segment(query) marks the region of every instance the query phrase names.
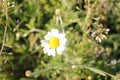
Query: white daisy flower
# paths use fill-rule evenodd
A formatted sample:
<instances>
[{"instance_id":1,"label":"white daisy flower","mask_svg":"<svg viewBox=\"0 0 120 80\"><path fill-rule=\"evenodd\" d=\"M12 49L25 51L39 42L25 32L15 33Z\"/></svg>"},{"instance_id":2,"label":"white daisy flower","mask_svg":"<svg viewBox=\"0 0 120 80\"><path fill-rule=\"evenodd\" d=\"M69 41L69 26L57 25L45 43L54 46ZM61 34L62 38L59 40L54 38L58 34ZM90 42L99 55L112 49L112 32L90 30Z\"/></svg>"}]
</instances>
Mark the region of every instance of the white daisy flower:
<instances>
[{"instance_id":1,"label":"white daisy flower","mask_svg":"<svg viewBox=\"0 0 120 80\"><path fill-rule=\"evenodd\" d=\"M62 55L62 53L65 49L66 42L67 40L64 33L60 33L57 29L52 29L51 31L46 34L48 35L45 35L43 40L41 40L41 45L43 48L44 53L49 55L49 56L53 55L51 56L55 56L57 52L60 56L61 53Z\"/></svg>"}]
</instances>

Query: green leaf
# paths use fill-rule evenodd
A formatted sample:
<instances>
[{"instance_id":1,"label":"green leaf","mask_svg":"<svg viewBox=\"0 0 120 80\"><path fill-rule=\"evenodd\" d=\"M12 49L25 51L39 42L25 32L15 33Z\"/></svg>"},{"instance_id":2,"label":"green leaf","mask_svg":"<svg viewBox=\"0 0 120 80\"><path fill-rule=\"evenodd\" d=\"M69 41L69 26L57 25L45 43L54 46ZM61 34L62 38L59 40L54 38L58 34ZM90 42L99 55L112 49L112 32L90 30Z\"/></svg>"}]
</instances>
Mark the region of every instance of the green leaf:
<instances>
[{"instance_id":1,"label":"green leaf","mask_svg":"<svg viewBox=\"0 0 120 80\"><path fill-rule=\"evenodd\" d=\"M36 18L32 17L29 22L29 23L25 25L30 29L34 28L34 25L35 19Z\"/></svg>"},{"instance_id":2,"label":"green leaf","mask_svg":"<svg viewBox=\"0 0 120 80\"><path fill-rule=\"evenodd\" d=\"M106 72L103 71L95 68L86 67L86 69L88 69L92 71L101 75L106 76Z\"/></svg>"},{"instance_id":3,"label":"green leaf","mask_svg":"<svg viewBox=\"0 0 120 80\"><path fill-rule=\"evenodd\" d=\"M120 72L118 72L119 73L116 73L115 77L114 75L114 80L120 80Z\"/></svg>"},{"instance_id":4,"label":"green leaf","mask_svg":"<svg viewBox=\"0 0 120 80\"><path fill-rule=\"evenodd\" d=\"M46 64L42 59L41 61L41 65L45 67L46 65Z\"/></svg>"}]
</instances>

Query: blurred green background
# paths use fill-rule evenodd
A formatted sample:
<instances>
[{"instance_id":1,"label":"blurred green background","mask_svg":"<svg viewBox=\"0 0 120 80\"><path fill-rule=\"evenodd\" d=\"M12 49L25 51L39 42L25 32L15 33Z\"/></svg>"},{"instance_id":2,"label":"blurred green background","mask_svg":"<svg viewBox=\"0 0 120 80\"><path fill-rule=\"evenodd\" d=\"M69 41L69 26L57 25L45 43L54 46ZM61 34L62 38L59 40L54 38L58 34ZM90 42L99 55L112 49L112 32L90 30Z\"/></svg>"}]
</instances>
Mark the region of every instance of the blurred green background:
<instances>
[{"instance_id":1,"label":"blurred green background","mask_svg":"<svg viewBox=\"0 0 120 80\"><path fill-rule=\"evenodd\" d=\"M112 79L116 80L120 80L120 45L120 0L14 0L0 0L0 50L2 47L3 41L3 37L5 36L4 48L3 48L0 59L0 80L112 80ZM62 31L61 26L64 26L65 33L67 38L67 42L66 49L63 53L63 55L58 55L55 57L49 56L44 53L41 46L41 41L44 37L47 32L54 28L59 29L57 30ZM62 19L62 25L59 21L59 15ZM7 27L6 35L4 35L5 28ZM55 12L59 9L60 13Z\"/></svg>"}]
</instances>

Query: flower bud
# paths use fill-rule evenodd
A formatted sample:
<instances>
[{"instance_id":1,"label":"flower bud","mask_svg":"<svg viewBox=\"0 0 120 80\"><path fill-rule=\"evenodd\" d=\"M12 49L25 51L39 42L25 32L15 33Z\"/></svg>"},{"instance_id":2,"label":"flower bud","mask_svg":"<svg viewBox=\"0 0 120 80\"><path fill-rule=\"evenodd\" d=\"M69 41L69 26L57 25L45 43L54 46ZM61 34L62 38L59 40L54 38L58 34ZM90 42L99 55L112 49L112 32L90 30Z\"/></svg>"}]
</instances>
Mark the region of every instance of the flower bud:
<instances>
[{"instance_id":1,"label":"flower bud","mask_svg":"<svg viewBox=\"0 0 120 80\"><path fill-rule=\"evenodd\" d=\"M29 77L30 77L31 73L30 69L29 71L28 69L25 73L26 76Z\"/></svg>"},{"instance_id":2,"label":"flower bud","mask_svg":"<svg viewBox=\"0 0 120 80\"><path fill-rule=\"evenodd\" d=\"M56 9L55 12L56 15L60 15L61 12L60 9Z\"/></svg>"}]
</instances>

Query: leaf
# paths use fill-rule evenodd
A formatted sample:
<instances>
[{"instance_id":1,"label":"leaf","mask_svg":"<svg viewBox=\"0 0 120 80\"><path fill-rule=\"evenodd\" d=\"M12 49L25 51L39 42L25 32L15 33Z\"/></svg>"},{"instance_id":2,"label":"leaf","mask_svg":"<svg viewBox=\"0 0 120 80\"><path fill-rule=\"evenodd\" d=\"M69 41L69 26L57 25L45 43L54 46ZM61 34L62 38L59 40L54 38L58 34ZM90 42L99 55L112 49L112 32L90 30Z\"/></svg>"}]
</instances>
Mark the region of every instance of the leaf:
<instances>
[{"instance_id":1,"label":"leaf","mask_svg":"<svg viewBox=\"0 0 120 80\"><path fill-rule=\"evenodd\" d=\"M114 75L114 80L120 80L120 72L118 72L119 73L116 73L115 77Z\"/></svg>"},{"instance_id":2,"label":"leaf","mask_svg":"<svg viewBox=\"0 0 120 80\"><path fill-rule=\"evenodd\" d=\"M25 25L30 29L34 28L34 25L35 19L36 18L32 17L29 22L29 23Z\"/></svg>"},{"instance_id":3,"label":"leaf","mask_svg":"<svg viewBox=\"0 0 120 80\"><path fill-rule=\"evenodd\" d=\"M36 77L43 73L48 71L52 69L55 69L55 67L49 67L49 68L38 70L40 71L35 72L31 72L30 77L36 76Z\"/></svg>"},{"instance_id":4,"label":"leaf","mask_svg":"<svg viewBox=\"0 0 120 80\"><path fill-rule=\"evenodd\" d=\"M46 65L46 64L42 59L41 61L41 65L45 67Z\"/></svg>"},{"instance_id":5,"label":"leaf","mask_svg":"<svg viewBox=\"0 0 120 80\"><path fill-rule=\"evenodd\" d=\"M106 72L103 71L98 69L94 68L85 67L85 68L90 70L101 75L106 76Z\"/></svg>"}]
</instances>

